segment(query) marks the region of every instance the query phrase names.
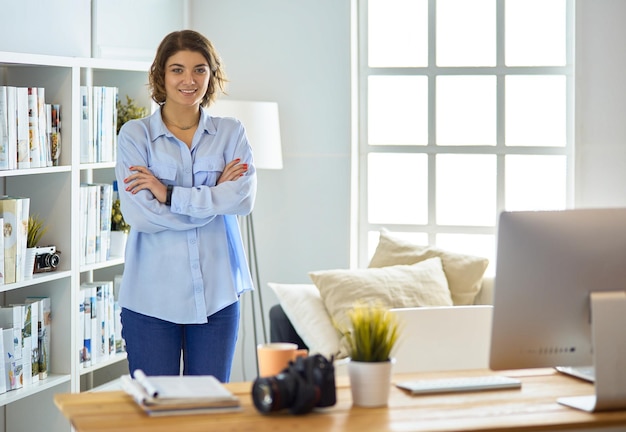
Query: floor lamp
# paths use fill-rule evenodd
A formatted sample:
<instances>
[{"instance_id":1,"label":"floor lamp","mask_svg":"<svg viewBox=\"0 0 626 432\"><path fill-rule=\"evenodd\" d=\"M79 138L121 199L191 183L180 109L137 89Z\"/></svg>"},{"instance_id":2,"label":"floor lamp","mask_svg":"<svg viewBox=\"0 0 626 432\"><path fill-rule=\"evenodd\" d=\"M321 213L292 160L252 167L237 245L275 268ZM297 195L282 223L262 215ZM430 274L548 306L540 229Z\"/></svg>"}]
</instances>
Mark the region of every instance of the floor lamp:
<instances>
[{"instance_id":1,"label":"floor lamp","mask_svg":"<svg viewBox=\"0 0 626 432\"><path fill-rule=\"evenodd\" d=\"M239 119L245 127L248 140L252 147L255 169L282 169L282 156L278 104L274 102L219 100L208 109L211 115L233 117ZM262 333L262 342L268 342L268 337L265 322L262 290L260 282L256 243L252 213L240 218L240 223L249 266L256 289L251 292L251 302L254 344L255 364L258 376L258 361L256 347L259 343L258 336L259 319L257 315L257 308L259 313Z\"/></svg>"}]
</instances>

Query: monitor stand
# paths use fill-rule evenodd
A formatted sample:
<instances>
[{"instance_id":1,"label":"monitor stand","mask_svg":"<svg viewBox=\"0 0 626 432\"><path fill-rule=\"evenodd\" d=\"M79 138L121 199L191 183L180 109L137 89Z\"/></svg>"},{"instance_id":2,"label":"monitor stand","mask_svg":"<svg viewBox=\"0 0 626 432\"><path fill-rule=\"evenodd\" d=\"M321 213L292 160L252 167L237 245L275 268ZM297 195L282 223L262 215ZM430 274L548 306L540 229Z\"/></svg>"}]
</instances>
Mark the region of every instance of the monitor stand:
<instances>
[{"instance_id":1,"label":"monitor stand","mask_svg":"<svg viewBox=\"0 0 626 432\"><path fill-rule=\"evenodd\" d=\"M626 331L626 292L622 291L614 292L591 292L591 325L593 349L593 358L595 369L595 395L559 398L558 402L563 405L590 412L617 410L626 409Z\"/></svg>"}]
</instances>

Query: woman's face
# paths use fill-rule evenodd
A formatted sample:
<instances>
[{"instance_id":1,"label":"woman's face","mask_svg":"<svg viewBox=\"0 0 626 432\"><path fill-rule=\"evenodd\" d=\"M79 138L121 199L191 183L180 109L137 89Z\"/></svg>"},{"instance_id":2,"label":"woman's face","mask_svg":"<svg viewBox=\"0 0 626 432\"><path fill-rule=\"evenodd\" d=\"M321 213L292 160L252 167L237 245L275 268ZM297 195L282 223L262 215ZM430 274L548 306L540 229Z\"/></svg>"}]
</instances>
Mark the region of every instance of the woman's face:
<instances>
[{"instance_id":1,"label":"woman's face","mask_svg":"<svg viewBox=\"0 0 626 432\"><path fill-rule=\"evenodd\" d=\"M165 77L166 103L170 104L176 104L184 106L196 106L200 104L207 90L211 74L209 66L206 60L202 54L192 51L184 50L176 53L167 60L165 68Z\"/></svg>"}]
</instances>

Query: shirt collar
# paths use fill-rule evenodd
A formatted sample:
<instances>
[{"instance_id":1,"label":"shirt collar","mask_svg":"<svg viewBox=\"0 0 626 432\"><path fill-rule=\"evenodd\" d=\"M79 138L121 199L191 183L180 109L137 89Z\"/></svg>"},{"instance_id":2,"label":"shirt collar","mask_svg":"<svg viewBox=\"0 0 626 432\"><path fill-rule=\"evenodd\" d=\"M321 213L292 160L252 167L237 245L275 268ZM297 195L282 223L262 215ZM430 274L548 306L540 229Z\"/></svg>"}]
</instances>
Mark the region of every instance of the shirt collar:
<instances>
[{"instance_id":1,"label":"shirt collar","mask_svg":"<svg viewBox=\"0 0 626 432\"><path fill-rule=\"evenodd\" d=\"M150 130L153 140L163 135L170 136L174 136L169 129L168 129L163 121L161 114L162 106L161 106L150 116ZM200 111L199 128L201 128L207 133L211 135L215 135L217 130L211 116L208 113L206 109L201 107Z\"/></svg>"}]
</instances>

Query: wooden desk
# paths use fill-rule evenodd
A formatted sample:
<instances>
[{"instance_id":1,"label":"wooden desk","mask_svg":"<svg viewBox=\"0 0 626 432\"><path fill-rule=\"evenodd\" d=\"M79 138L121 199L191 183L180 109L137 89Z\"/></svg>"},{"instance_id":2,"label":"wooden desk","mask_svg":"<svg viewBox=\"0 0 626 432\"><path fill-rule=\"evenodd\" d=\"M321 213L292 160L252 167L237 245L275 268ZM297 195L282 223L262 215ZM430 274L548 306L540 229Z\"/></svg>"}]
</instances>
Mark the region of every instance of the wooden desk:
<instances>
[{"instance_id":1,"label":"wooden desk","mask_svg":"<svg viewBox=\"0 0 626 432\"><path fill-rule=\"evenodd\" d=\"M520 377L523 383L521 390L504 390L425 396L412 396L393 386L387 408L367 408L353 407L347 376L337 377L337 402L335 406L300 416L294 416L284 412L271 415L261 415L254 407L250 394L251 383L230 383L227 387L241 398L243 410L239 412L202 415L162 417L151 418L144 414L126 394L120 391L113 392L61 394L55 395L55 403L78 432L107 431L152 432L191 431L269 431L274 432L300 430L339 431L457 431L461 430L482 431L505 430L509 431L572 430L626 427L626 411L592 414L561 406L555 400L561 396L590 394L593 390L592 385L548 370L508 371L506 375ZM399 375L394 376L394 382L414 378L453 376L494 373L490 371L455 372Z\"/></svg>"}]
</instances>

